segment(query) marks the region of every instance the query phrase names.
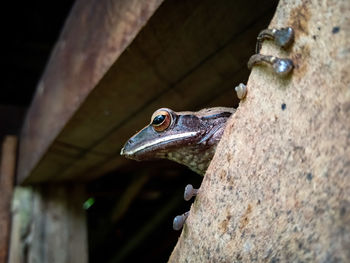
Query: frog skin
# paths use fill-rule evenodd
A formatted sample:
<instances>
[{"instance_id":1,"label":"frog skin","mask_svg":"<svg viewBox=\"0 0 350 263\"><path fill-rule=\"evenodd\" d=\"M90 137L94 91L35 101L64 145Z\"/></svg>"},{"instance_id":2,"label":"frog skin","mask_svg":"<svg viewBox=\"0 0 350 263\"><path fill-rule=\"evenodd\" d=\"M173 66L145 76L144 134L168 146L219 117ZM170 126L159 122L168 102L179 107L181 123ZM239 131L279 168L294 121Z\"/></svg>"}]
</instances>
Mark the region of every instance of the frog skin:
<instances>
[{"instance_id":1,"label":"frog skin","mask_svg":"<svg viewBox=\"0 0 350 263\"><path fill-rule=\"evenodd\" d=\"M196 112L187 111L185 112L176 112L167 108L158 109L152 116L150 124L137 133L128 140L122 149L120 154L127 158L139 161L158 159L168 159L179 163L185 165L198 174L204 175L215 152L215 150L223 134L228 119L236 110L232 108L218 107L203 109Z\"/></svg>"}]
</instances>

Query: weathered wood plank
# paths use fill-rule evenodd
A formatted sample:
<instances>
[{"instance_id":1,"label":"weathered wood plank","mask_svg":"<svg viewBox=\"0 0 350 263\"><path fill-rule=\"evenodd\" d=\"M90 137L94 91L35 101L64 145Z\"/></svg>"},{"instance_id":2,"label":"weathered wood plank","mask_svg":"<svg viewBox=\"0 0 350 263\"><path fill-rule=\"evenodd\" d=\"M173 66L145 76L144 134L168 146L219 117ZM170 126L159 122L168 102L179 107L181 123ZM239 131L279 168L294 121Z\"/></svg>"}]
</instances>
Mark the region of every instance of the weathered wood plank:
<instances>
[{"instance_id":1,"label":"weathered wood plank","mask_svg":"<svg viewBox=\"0 0 350 263\"><path fill-rule=\"evenodd\" d=\"M36 188L24 187L17 188L14 200L13 215L13 229L11 239L10 258L9 263L32 262L42 263L46 262L55 263L81 263L88 262L86 216L82 206L85 199L85 191L83 185L39 185Z\"/></svg>"},{"instance_id":2,"label":"weathered wood plank","mask_svg":"<svg viewBox=\"0 0 350 263\"><path fill-rule=\"evenodd\" d=\"M0 262L6 262L8 255L8 249L10 229L11 213L11 202L13 191L15 175L16 158L17 144L17 136L6 136L2 142L2 146L0 168Z\"/></svg>"},{"instance_id":3,"label":"weathered wood plank","mask_svg":"<svg viewBox=\"0 0 350 263\"><path fill-rule=\"evenodd\" d=\"M11 234L9 252L9 256L8 263L20 263L27 262L27 253L29 245L30 245L28 241L31 239L31 222L33 210L33 190L29 187L16 187L14 190L12 206Z\"/></svg>"},{"instance_id":4,"label":"weathered wood plank","mask_svg":"<svg viewBox=\"0 0 350 263\"><path fill-rule=\"evenodd\" d=\"M74 6L49 61L44 74L38 85L35 96L25 121L21 137L18 177L22 181L29 175L66 124L73 114L117 58L125 49L161 3L161 0L140 1L136 0L78 0Z\"/></svg>"}]
</instances>

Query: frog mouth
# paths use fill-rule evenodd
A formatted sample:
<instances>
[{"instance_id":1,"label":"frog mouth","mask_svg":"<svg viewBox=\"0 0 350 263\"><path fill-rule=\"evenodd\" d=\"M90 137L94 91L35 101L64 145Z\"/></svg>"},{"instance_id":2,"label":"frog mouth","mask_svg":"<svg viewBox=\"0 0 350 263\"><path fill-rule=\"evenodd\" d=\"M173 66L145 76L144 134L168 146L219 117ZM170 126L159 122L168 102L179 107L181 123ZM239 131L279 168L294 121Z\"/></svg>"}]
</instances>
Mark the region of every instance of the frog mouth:
<instances>
[{"instance_id":1,"label":"frog mouth","mask_svg":"<svg viewBox=\"0 0 350 263\"><path fill-rule=\"evenodd\" d=\"M185 133L169 135L161 138L156 139L150 142L146 143L134 148L128 149L127 150L128 143L122 148L120 153L121 155L130 156L134 155L134 154L145 150L156 145L160 145L171 142L176 140L188 138L195 136L199 133L197 132L185 132Z\"/></svg>"}]
</instances>

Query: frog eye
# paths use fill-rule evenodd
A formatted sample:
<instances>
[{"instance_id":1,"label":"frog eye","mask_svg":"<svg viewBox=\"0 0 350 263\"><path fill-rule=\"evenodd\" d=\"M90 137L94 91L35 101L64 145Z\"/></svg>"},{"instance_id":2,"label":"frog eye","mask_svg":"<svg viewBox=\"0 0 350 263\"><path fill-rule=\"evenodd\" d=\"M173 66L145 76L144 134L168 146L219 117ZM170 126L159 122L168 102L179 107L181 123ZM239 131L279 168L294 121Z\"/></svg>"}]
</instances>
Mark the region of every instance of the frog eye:
<instances>
[{"instance_id":1,"label":"frog eye","mask_svg":"<svg viewBox=\"0 0 350 263\"><path fill-rule=\"evenodd\" d=\"M171 116L169 112L164 110L159 110L154 113L151 120L151 124L154 129L158 132L161 132L165 130L170 126L171 120Z\"/></svg>"}]
</instances>

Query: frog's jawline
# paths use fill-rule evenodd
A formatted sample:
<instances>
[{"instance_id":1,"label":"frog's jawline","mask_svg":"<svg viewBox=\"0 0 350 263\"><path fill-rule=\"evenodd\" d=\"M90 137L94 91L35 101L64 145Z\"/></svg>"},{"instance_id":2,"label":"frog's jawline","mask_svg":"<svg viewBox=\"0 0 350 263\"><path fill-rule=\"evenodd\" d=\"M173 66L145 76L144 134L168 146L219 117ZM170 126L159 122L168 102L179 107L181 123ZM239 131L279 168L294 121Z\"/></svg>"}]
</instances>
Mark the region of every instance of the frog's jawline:
<instances>
[{"instance_id":1,"label":"frog's jawline","mask_svg":"<svg viewBox=\"0 0 350 263\"><path fill-rule=\"evenodd\" d=\"M159 138L148 143L140 146L136 148L129 152L125 153L125 154L129 155L133 155L137 152L140 152L145 150L155 145L160 145L164 143L168 143L175 140L189 138L194 136L198 134L198 132L185 132L187 133L176 134L170 135L166 137L163 138Z\"/></svg>"}]
</instances>

